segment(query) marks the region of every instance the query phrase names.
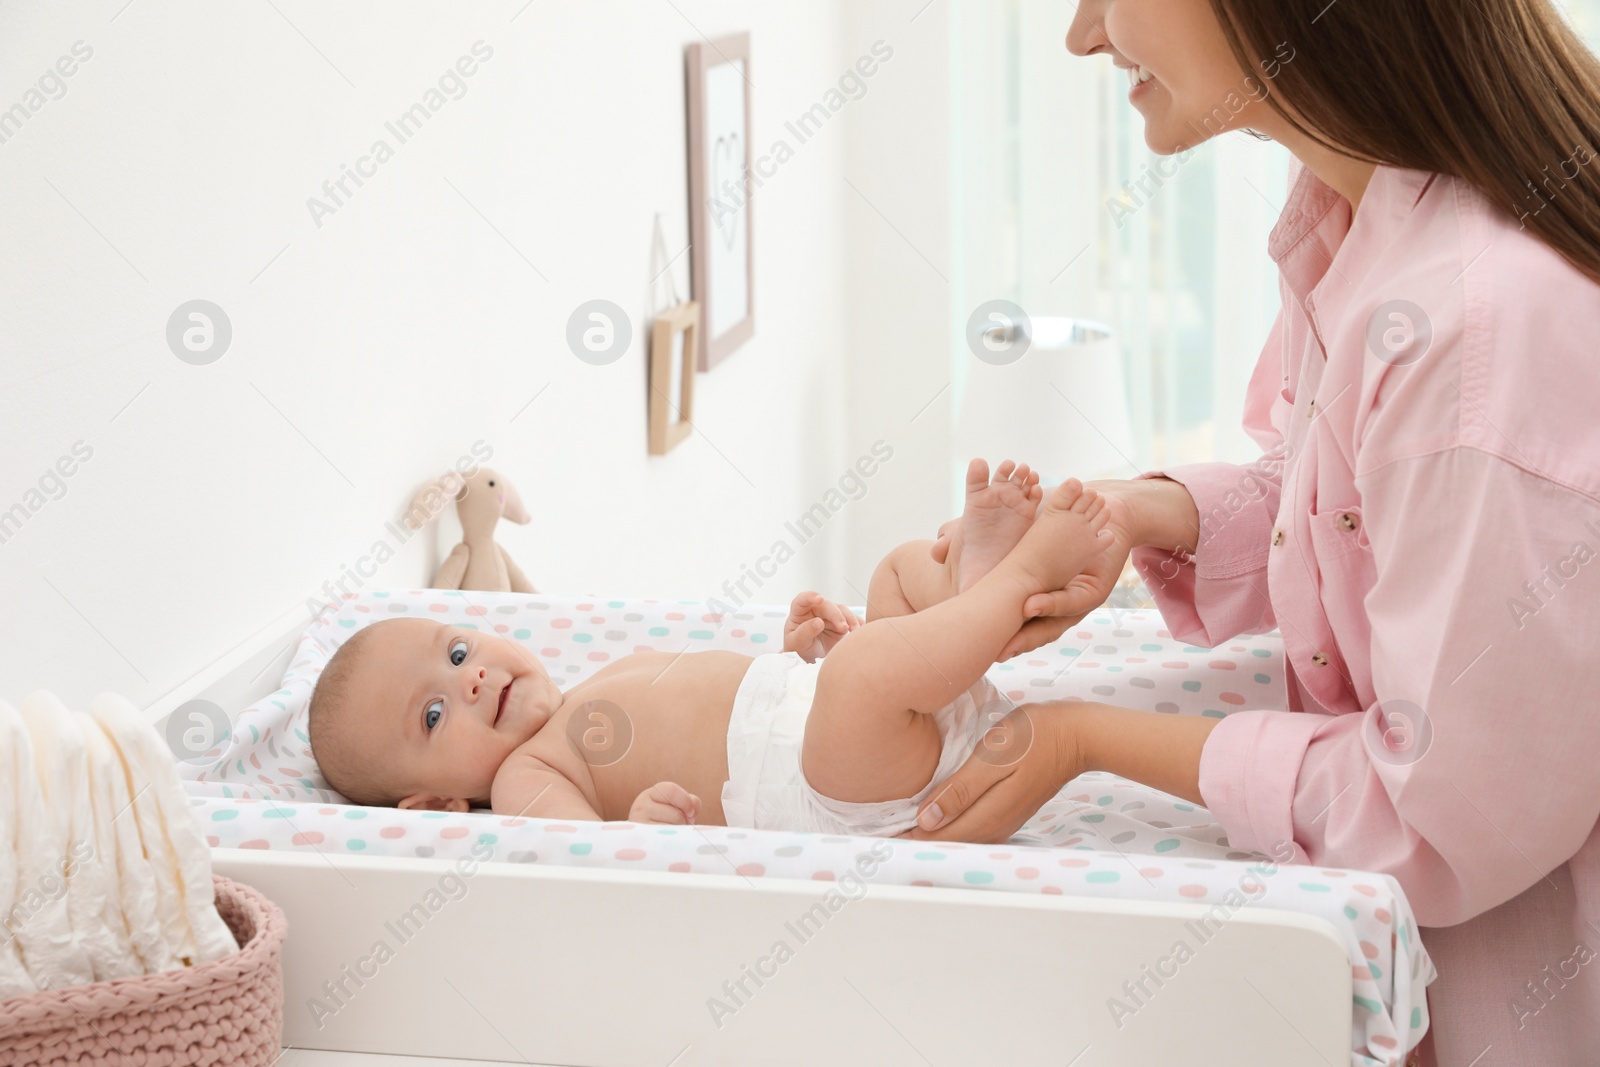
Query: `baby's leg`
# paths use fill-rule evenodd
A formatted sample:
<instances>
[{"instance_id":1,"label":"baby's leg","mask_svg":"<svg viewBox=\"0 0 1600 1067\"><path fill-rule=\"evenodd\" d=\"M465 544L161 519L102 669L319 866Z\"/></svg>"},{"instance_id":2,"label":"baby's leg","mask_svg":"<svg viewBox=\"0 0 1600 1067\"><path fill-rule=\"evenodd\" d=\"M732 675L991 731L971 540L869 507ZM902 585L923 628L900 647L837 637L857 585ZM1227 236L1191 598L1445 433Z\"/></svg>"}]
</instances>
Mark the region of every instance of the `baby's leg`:
<instances>
[{"instance_id":1,"label":"baby's leg","mask_svg":"<svg viewBox=\"0 0 1600 1067\"><path fill-rule=\"evenodd\" d=\"M872 577L867 594L867 620L872 621L886 617L903 616L917 612L956 595L956 569L953 562L939 563L932 558L930 541L912 541L897 546L881 560Z\"/></svg>"},{"instance_id":2,"label":"baby's leg","mask_svg":"<svg viewBox=\"0 0 1600 1067\"><path fill-rule=\"evenodd\" d=\"M1036 474L1025 464L1002 463L991 480L987 463L977 458L969 466L964 515L940 528L941 537L948 532L960 547L953 547L942 562L934 561L930 541L913 541L896 547L880 563L871 580L867 597L867 619L910 614L941 602L972 586L1012 550L1032 523L1043 496Z\"/></svg>"},{"instance_id":3,"label":"baby's leg","mask_svg":"<svg viewBox=\"0 0 1600 1067\"><path fill-rule=\"evenodd\" d=\"M1101 499L1072 480L1058 487L1021 543L970 589L915 614L875 619L840 642L823 662L802 748L802 765L809 783L824 795L845 802L885 801L911 796L928 783L938 763L942 742L931 713L950 703L979 679L1026 620L1022 608L1029 595L1062 587L1101 551L1106 517Z\"/></svg>"}]
</instances>

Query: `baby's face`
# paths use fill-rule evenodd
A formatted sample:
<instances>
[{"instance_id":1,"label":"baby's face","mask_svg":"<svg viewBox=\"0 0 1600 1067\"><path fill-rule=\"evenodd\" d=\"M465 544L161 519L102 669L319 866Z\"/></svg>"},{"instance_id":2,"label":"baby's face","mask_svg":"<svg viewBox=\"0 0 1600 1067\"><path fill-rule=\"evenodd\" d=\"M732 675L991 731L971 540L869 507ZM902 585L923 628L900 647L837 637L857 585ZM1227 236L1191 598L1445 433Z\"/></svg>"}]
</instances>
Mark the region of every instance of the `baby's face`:
<instances>
[{"instance_id":1,"label":"baby's face","mask_svg":"<svg viewBox=\"0 0 1600 1067\"><path fill-rule=\"evenodd\" d=\"M512 752L541 729L559 706L562 696L546 672L527 651L497 636L422 619L400 619L384 624L364 649L349 705L343 711L355 719L350 725L370 742L369 758L380 761L404 797L400 807L443 807L458 810L487 802L495 774Z\"/></svg>"}]
</instances>

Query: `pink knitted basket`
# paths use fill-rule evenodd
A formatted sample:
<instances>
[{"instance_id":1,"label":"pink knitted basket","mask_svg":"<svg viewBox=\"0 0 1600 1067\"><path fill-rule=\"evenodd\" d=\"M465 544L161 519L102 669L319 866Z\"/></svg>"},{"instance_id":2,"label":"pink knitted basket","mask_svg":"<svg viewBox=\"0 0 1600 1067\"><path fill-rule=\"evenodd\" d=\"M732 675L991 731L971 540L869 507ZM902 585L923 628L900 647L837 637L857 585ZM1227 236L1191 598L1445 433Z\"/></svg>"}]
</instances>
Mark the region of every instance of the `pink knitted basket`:
<instances>
[{"instance_id":1,"label":"pink knitted basket","mask_svg":"<svg viewBox=\"0 0 1600 1067\"><path fill-rule=\"evenodd\" d=\"M0 999L0 1062L10 1067L69 1067L138 1065L142 1067L270 1067L280 1055L283 1000L280 956L287 925L282 911L252 888L214 875L217 908L242 948L221 959L188 968Z\"/></svg>"}]
</instances>

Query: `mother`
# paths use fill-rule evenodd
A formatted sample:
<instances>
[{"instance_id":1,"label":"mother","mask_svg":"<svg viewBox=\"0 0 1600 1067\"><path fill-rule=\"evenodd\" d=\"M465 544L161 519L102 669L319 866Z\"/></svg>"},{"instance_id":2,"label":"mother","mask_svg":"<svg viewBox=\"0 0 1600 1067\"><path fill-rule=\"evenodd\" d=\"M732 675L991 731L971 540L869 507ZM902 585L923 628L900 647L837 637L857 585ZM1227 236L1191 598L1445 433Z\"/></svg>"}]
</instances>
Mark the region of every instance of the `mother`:
<instances>
[{"instance_id":1,"label":"mother","mask_svg":"<svg viewBox=\"0 0 1600 1067\"><path fill-rule=\"evenodd\" d=\"M1441 975L1430 991L1433 1062L1454 1066L1593 1063L1600 1054L1600 458L1600 182L1592 162L1600 132L1600 64L1545 0L1082 0L1067 38L1068 50L1127 67L1152 150L1173 154L1224 128L1261 131L1292 151L1291 192L1267 249L1280 267L1282 307L1248 387L1245 426L1266 454L1250 467L1204 462L1097 485L1112 504L1117 547L1070 588L1030 604L1038 615L1012 652L1050 641L1102 602L1130 553L1176 638L1208 646L1277 626L1287 651L1288 709L1241 710L1223 719L1152 715L1083 701L1030 706L1036 744L1012 767L974 757L921 812L926 836L1002 840L1065 782L1086 770L1108 770L1206 805L1237 848L1266 852L1292 840L1299 863L1387 872L1405 889Z\"/></svg>"}]
</instances>

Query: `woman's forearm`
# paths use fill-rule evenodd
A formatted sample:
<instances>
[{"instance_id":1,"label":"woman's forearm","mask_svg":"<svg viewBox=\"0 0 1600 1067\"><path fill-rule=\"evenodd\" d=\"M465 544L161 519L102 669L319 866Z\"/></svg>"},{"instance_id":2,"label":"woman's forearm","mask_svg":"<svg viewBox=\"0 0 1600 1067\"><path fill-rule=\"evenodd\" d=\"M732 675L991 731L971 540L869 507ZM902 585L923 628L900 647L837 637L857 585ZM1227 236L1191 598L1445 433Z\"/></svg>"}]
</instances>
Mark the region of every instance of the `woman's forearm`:
<instances>
[{"instance_id":1,"label":"woman's forearm","mask_svg":"<svg viewBox=\"0 0 1600 1067\"><path fill-rule=\"evenodd\" d=\"M1100 492L1118 496L1125 505L1132 548L1151 547L1192 554L1196 551L1199 528L1198 510L1190 492L1182 483L1163 477L1090 483Z\"/></svg>"},{"instance_id":2,"label":"woman's forearm","mask_svg":"<svg viewBox=\"0 0 1600 1067\"><path fill-rule=\"evenodd\" d=\"M1147 785L1203 806L1199 785L1200 757L1207 737L1220 720L1198 716L1158 714L1097 703L1066 702L1072 740L1077 747L1077 765L1083 770L1105 771Z\"/></svg>"}]
</instances>

